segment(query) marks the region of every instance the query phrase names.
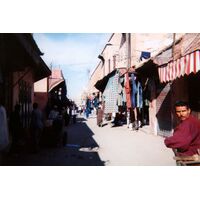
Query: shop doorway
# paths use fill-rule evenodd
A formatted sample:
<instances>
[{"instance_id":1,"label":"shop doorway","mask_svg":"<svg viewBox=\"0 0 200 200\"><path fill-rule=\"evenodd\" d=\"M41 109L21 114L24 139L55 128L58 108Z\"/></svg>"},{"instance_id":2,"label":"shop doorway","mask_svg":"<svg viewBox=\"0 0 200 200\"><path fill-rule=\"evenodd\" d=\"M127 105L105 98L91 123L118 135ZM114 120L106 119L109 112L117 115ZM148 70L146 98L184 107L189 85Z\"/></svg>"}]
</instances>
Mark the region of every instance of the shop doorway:
<instances>
[{"instance_id":1,"label":"shop doorway","mask_svg":"<svg viewBox=\"0 0 200 200\"><path fill-rule=\"evenodd\" d=\"M194 115L196 115L200 120L200 72L196 73L198 74L193 74L193 73L188 76L188 90L189 98L189 102L191 109L192 110Z\"/></svg>"}]
</instances>

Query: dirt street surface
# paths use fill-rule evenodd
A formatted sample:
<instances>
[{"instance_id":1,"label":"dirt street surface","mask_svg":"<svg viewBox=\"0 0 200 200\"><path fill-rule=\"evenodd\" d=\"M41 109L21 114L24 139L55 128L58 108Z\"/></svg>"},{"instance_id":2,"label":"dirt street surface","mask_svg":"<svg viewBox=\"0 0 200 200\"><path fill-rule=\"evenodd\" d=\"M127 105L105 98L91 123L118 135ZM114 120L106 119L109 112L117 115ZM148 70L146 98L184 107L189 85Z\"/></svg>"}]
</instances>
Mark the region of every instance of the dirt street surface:
<instances>
[{"instance_id":1,"label":"dirt street surface","mask_svg":"<svg viewBox=\"0 0 200 200\"><path fill-rule=\"evenodd\" d=\"M7 155L2 165L7 166L170 166L175 165L173 158L173 154L171 150L165 147L164 142L164 138L149 133L149 129L147 126L142 128L137 131L130 131L126 126L126 125L118 127L112 127L108 124L101 127L96 126L96 117L94 116L86 120L83 116L79 116L76 124L71 123L65 130L68 134L67 144L56 147L50 147L42 146L38 153L22 152L12 155Z\"/></svg>"}]
</instances>

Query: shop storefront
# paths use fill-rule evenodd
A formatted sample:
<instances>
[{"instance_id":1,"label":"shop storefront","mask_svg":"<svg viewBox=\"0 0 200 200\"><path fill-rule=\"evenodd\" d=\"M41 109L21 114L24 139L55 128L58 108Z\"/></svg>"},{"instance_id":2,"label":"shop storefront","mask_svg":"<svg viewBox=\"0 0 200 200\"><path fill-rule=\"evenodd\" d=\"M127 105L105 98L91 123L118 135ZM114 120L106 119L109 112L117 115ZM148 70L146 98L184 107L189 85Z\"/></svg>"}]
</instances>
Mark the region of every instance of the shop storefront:
<instances>
[{"instance_id":1,"label":"shop storefront","mask_svg":"<svg viewBox=\"0 0 200 200\"><path fill-rule=\"evenodd\" d=\"M199 119L200 117L200 91L199 87L200 81L200 51L196 50L174 61L170 62L169 62L167 66L158 68L159 76L160 80L162 83L171 82L172 102L173 104L176 100L181 99L189 102L190 105L194 115L196 115Z\"/></svg>"}]
</instances>

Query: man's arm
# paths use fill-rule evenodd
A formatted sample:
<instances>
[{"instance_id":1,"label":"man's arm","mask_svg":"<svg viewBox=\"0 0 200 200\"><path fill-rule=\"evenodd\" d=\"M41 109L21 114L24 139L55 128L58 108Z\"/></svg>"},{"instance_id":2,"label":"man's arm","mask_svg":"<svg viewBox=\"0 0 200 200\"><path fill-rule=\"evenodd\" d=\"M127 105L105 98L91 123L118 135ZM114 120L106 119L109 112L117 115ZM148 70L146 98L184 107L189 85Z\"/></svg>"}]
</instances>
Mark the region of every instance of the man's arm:
<instances>
[{"instance_id":1,"label":"man's arm","mask_svg":"<svg viewBox=\"0 0 200 200\"><path fill-rule=\"evenodd\" d=\"M191 136L189 125L189 123L188 122L184 122L176 128L174 132L173 136L166 138L164 142L167 147L175 149L180 148L178 149L185 151L183 150L187 150L191 142L192 137Z\"/></svg>"}]
</instances>

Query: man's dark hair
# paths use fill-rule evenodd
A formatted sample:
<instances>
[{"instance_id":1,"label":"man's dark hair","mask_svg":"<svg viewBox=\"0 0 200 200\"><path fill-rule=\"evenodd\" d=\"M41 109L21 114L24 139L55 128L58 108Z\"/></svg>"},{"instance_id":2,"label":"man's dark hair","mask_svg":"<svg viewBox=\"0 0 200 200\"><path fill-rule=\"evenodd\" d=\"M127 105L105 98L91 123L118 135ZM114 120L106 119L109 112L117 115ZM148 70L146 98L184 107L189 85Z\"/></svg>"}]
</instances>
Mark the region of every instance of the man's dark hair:
<instances>
[{"instance_id":1,"label":"man's dark hair","mask_svg":"<svg viewBox=\"0 0 200 200\"><path fill-rule=\"evenodd\" d=\"M178 107L183 106L187 107L188 110L190 108L189 103L185 101L179 100L180 101L176 101L174 107L174 108Z\"/></svg>"}]
</instances>

